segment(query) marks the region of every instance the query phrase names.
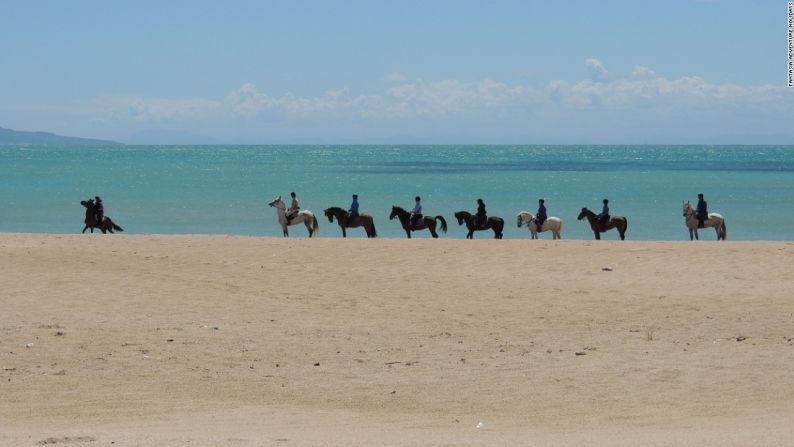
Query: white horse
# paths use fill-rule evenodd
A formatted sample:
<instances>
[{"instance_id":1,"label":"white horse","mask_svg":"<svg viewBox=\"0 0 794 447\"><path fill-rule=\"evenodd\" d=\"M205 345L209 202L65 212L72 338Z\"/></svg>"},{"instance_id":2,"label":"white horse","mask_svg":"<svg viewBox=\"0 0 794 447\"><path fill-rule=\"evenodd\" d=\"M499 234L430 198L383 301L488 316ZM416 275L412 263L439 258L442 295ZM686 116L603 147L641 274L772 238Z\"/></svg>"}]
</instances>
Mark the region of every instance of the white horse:
<instances>
[{"instance_id":1,"label":"white horse","mask_svg":"<svg viewBox=\"0 0 794 447\"><path fill-rule=\"evenodd\" d=\"M683 202L683 215L685 219L685 223L689 231L690 236L690 240L698 240L698 227L699 221L696 216L696 211L688 200ZM717 213L708 213L708 219L704 220L703 228L714 227L717 235L718 240L726 240L727 236L727 230L723 216Z\"/></svg>"},{"instance_id":2,"label":"white horse","mask_svg":"<svg viewBox=\"0 0 794 447\"><path fill-rule=\"evenodd\" d=\"M531 234L531 239L538 239L538 233L540 232L551 231L553 235L553 239L561 239L561 231L563 226L563 222L560 218L552 216L547 218L542 224L540 229L538 230L534 215L526 211L522 211L517 216L517 225L519 229L526 223Z\"/></svg>"},{"instance_id":3,"label":"white horse","mask_svg":"<svg viewBox=\"0 0 794 447\"><path fill-rule=\"evenodd\" d=\"M299 211L288 223L286 215L286 204L282 201L282 197L278 196L275 200L269 203L269 206L277 209L278 221L282 227L284 237L289 237L288 230L288 225L295 225L300 223L304 223L309 232L309 237L316 237L319 233L319 227L318 222L315 216L311 211L305 210Z\"/></svg>"}]
</instances>

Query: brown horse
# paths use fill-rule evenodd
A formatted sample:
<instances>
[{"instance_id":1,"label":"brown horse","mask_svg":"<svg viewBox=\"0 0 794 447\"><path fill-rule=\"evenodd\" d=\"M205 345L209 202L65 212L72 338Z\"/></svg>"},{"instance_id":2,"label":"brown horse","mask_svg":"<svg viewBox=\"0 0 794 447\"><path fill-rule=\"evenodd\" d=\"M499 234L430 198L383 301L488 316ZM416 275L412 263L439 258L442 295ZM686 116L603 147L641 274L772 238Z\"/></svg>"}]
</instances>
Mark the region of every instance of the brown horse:
<instances>
[{"instance_id":1,"label":"brown horse","mask_svg":"<svg viewBox=\"0 0 794 447\"><path fill-rule=\"evenodd\" d=\"M495 239L502 239L503 235L504 219L494 216L488 217L484 226L477 226L475 216L466 211L460 211L455 213L455 216L458 221L459 225L461 225L465 222L468 230L467 239L473 239L473 235L474 231L478 231L490 229L493 230Z\"/></svg>"},{"instance_id":2,"label":"brown horse","mask_svg":"<svg viewBox=\"0 0 794 447\"><path fill-rule=\"evenodd\" d=\"M366 213L361 213L353 222L349 222L348 216L348 212L339 207L331 207L324 210L324 213L331 223L332 223L336 217L338 224L342 230L343 237L346 237L346 228L364 227L368 238L375 238L377 235L374 223L372 216Z\"/></svg>"},{"instance_id":3,"label":"brown horse","mask_svg":"<svg viewBox=\"0 0 794 447\"><path fill-rule=\"evenodd\" d=\"M79 202L86 208L85 222L85 226L81 233L83 233L90 228L92 234L95 228L101 230L104 235L108 232L113 233L115 231L125 231L121 227L115 224L109 217L105 216L102 222L97 222L95 206L93 201L83 201Z\"/></svg>"},{"instance_id":4,"label":"brown horse","mask_svg":"<svg viewBox=\"0 0 794 447\"><path fill-rule=\"evenodd\" d=\"M412 231L427 229L429 230L433 238L438 238L438 235L436 231L436 220L440 221L440 229L443 233L447 233L447 223L443 216L437 216L433 217L429 216L423 216L422 220L412 227L410 220L410 213L401 207L393 206L389 219L392 220L396 217L399 219L403 228L406 232L407 236L410 240Z\"/></svg>"},{"instance_id":5,"label":"brown horse","mask_svg":"<svg viewBox=\"0 0 794 447\"><path fill-rule=\"evenodd\" d=\"M625 240L625 233L627 229L627 219L622 216L610 216L610 219L604 223L599 222L598 216L593 212L583 207L577 218L579 220L587 218L594 233L596 240L601 240L600 233L605 232L614 228L618 230L621 240Z\"/></svg>"}]
</instances>

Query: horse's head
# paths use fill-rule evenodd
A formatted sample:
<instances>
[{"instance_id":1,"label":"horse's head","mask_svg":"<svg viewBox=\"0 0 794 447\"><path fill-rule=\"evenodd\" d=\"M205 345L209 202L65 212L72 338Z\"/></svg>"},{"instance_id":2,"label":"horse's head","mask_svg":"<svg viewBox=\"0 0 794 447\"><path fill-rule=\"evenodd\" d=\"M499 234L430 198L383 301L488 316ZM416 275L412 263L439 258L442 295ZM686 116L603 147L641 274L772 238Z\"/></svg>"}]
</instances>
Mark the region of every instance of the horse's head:
<instances>
[{"instance_id":1,"label":"horse's head","mask_svg":"<svg viewBox=\"0 0 794 447\"><path fill-rule=\"evenodd\" d=\"M520 213L517 216L517 227L520 228L525 224L529 224L534 218L532 214L525 211Z\"/></svg>"},{"instance_id":2,"label":"horse's head","mask_svg":"<svg viewBox=\"0 0 794 447\"><path fill-rule=\"evenodd\" d=\"M683 216L686 217L694 212L690 202L688 200L683 202Z\"/></svg>"},{"instance_id":3,"label":"horse's head","mask_svg":"<svg viewBox=\"0 0 794 447\"><path fill-rule=\"evenodd\" d=\"M395 206L393 206L389 218L391 220L392 220L399 215L398 214L399 207Z\"/></svg>"},{"instance_id":4,"label":"horse's head","mask_svg":"<svg viewBox=\"0 0 794 447\"><path fill-rule=\"evenodd\" d=\"M468 213L464 211L459 211L455 213L454 212L454 216L457 220L459 225L463 225L466 220L470 217L469 213Z\"/></svg>"},{"instance_id":5,"label":"horse's head","mask_svg":"<svg viewBox=\"0 0 794 447\"><path fill-rule=\"evenodd\" d=\"M332 224L334 216L332 208L327 208L329 209L325 209L324 212L325 216L329 219L329 223L330 221Z\"/></svg>"},{"instance_id":6,"label":"horse's head","mask_svg":"<svg viewBox=\"0 0 794 447\"><path fill-rule=\"evenodd\" d=\"M281 196L278 196L277 198L268 204L270 207L274 207L280 209L285 209L286 207L283 201Z\"/></svg>"},{"instance_id":7,"label":"horse's head","mask_svg":"<svg viewBox=\"0 0 794 447\"><path fill-rule=\"evenodd\" d=\"M578 216L577 215L577 220L582 220L590 214L592 213L585 207L583 207L580 212Z\"/></svg>"}]
</instances>

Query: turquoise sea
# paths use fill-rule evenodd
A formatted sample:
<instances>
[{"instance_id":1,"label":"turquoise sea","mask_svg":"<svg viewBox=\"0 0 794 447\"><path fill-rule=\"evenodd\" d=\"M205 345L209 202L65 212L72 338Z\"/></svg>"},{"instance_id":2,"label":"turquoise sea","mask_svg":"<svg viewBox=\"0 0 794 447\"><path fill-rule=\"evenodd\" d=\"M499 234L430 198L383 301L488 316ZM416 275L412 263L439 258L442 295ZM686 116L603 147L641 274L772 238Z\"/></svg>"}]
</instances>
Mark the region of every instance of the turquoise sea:
<instances>
[{"instance_id":1,"label":"turquoise sea","mask_svg":"<svg viewBox=\"0 0 794 447\"><path fill-rule=\"evenodd\" d=\"M451 226L446 237L463 238L466 231L455 223L453 213L458 210L474 211L478 196L485 200L489 214L506 218L505 238L528 238L528 230L516 228L516 214L521 210L536 211L538 197L545 197L549 214L564 219L564 239L593 239L587 223L575 220L582 206L599 211L602 197L609 197L613 215L625 215L629 221L627 239L660 240L688 240L681 212L683 199L695 202L697 192L704 192L711 211L725 215L729 240L794 240L794 146L591 146L585 145L475 146L114 146L110 147L0 146L0 232L79 233L83 227L84 209L78 201L97 195L102 196L107 213L130 234L153 233L187 234L191 233L281 236L275 211L266 204L277 196L296 191L303 207L317 213L323 237L341 237L340 229L321 214L329 206L349 207L352 192L360 195L361 210L373 214L380 237L405 237L397 221L387 220L392 204L412 208L414 195L422 195L425 214L444 215ZM307 237L303 225L290 227L291 236ZM702 239L715 240L713 229L702 231ZM492 238L491 232L477 232L475 239ZM363 229L350 230L352 237L363 237ZM604 239L617 239L615 231L605 234ZM426 231L415 233L415 237L430 237Z\"/></svg>"}]
</instances>

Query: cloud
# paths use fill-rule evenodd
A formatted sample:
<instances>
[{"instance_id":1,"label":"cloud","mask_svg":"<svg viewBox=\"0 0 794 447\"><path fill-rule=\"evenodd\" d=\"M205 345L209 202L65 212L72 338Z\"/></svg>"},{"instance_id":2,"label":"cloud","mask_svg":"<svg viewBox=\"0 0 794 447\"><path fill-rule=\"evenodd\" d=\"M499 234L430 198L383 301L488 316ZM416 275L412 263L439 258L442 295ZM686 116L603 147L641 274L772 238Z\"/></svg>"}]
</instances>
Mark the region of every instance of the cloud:
<instances>
[{"instance_id":1,"label":"cloud","mask_svg":"<svg viewBox=\"0 0 794 447\"><path fill-rule=\"evenodd\" d=\"M551 81L547 86L548 96L553 102L577 108L613 107L656 106L713 108L740 103L748 105L781 101L787 93L784 86L763 85L759 86L741 86L729 83L713 84L698 76L686 76L670 79L659 75L648 67L635 66L630 77L612 79L586 80L573 83L562 81ZM594 60L588 58L588 64L594 68L602 65L589 62ZM594 69L597 74L601 69Z\"/></svg>"},{"instance_id":2,"label":"cloud","mask_svg":"<svg viewBox=\"0 0 794 447\"><path fill-rule=\"evenodd\" d=\"M519 86L511 86L501 82L486 79L479 81L445 80L429 83L421 81L400 85L390 89L384 99L386 104L385 112L399 116L432 115L445 115L472 109L491 109L510 104L520 99L525 94L526 88Z\"/></svg>"},{"instance_id":3,"label":"cloud","mask_svg":"<svg viewBox=\"0 0 794 447\"><path fill-rule=\"evenodd\" d=\"M593 58L589 58L585 60L585 64L590 80L596 82L604 82L607 78L608 72L604 66L599 60Z\"/></svg>"},{"instance_id":4,"label":"cloud","mask_svg":"<svg viewBox=\"0 0 794 447\"><path fill-rule=\"evenodd\" d=\"M632 72L632 76L639 77L653 77L657 75L654 71L647 67L639 65L638 65L634 67Z\"/></svg>"},{"instance_id":5,"label":"cloud","mask_svg":"<svg viewBox=\"0 0 794 447\"><path fill-rule=\"evenodd\" d=\"M554 80L535 86L509 83L492 79L455 79L396 81L381 91L363 92L347 87L332 88L318 95L304 95L288 92L273 92L252 83L244 83L219 98L146 98L126 96L105 97L69 104L0 104L0 117L8 121L25 115L39 120L45 116L52 121L67 122L75 129L88 125L112 138L113 132L122 133L154 127L236 138L243 135L252 140L276 134L285 138L338 134L391 135L398 132L419 132L418 137L436 132L459 135L467 130L473 134L479 131L518 135L569 135L573 121L584 139L589 135L607 135L607 130L618 123L630 129L620 135L643 132L636 125L645 123L645 130L657 132L666 125L666 130L694 129L709 125L712 132L727 131L752 123L753 129L766 129L778 125L794 112L794 90L781 85L743 85L711 82L700 76L667 77L645 66L637 65L628 73L610 73L599 60L591 58L584 61L588 76L576 81Z\"/></svg>"},{"instance_id":6,"label":"cloud","mask_svg":"<svg viewBox=\"0 0 794 447\"><path fill-rule=\"evenodd\" d=\"M401 73L397 72L393 72L384 77L384 80L390 82L394 83L398 83L403 82L407 80L406 76Z\"/></svg>"}]
</instances>

